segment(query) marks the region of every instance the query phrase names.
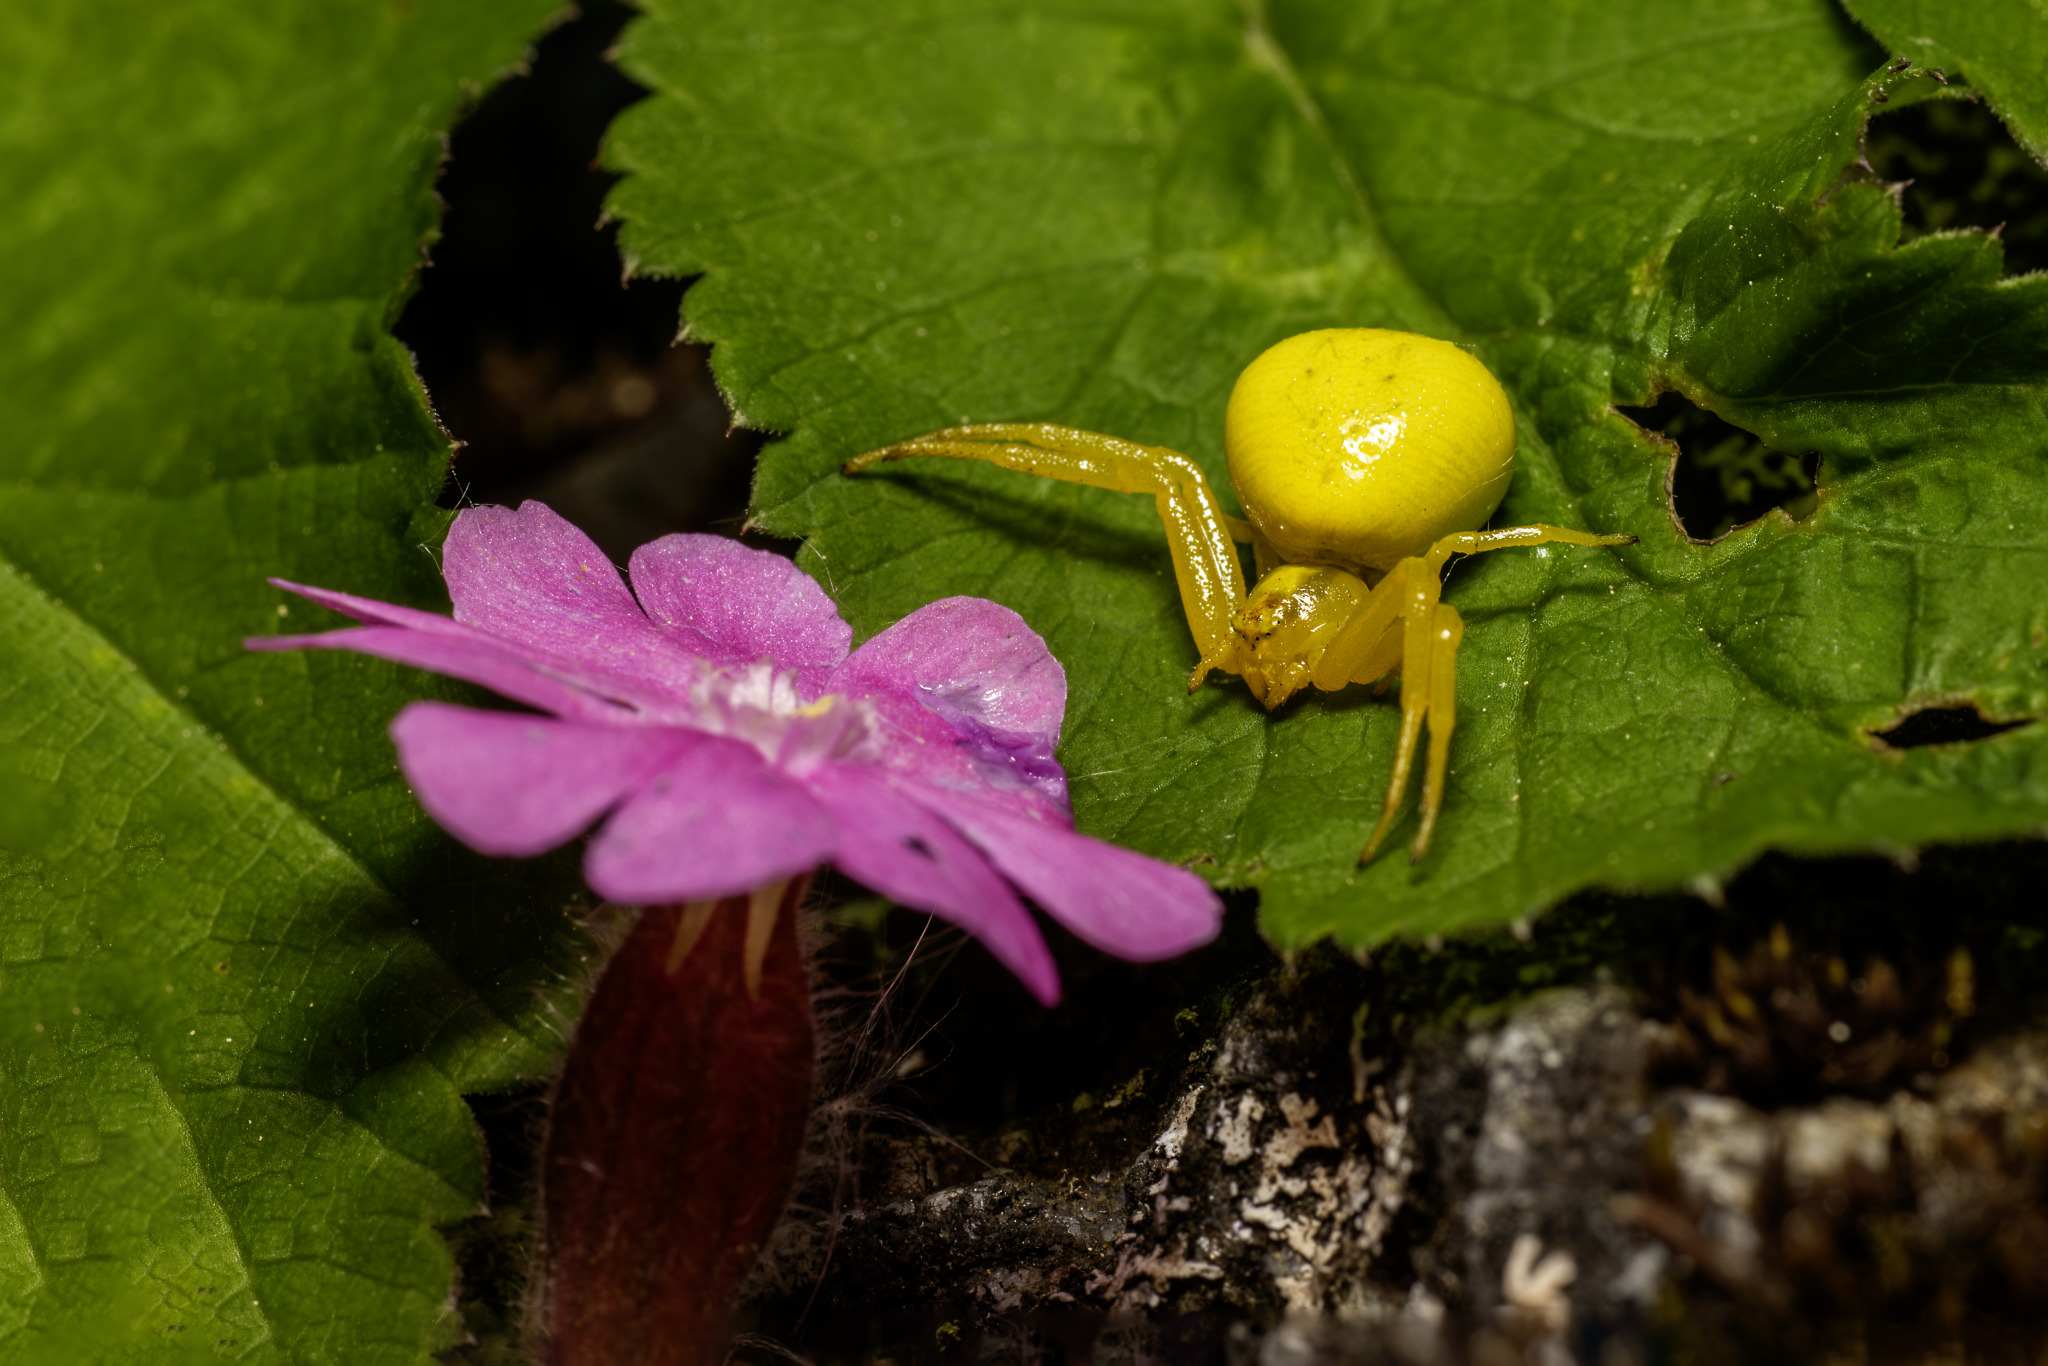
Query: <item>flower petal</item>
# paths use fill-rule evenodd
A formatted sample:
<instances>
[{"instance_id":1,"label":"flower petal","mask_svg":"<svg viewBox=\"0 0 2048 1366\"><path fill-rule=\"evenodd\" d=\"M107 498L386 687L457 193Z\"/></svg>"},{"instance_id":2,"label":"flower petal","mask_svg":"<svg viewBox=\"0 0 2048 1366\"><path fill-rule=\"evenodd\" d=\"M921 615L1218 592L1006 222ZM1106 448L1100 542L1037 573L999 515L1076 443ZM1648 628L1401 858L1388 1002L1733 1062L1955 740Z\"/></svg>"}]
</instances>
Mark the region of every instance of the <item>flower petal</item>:
<instances>
[{"instance_id":1,"label":"flower petal","mask_svg":"<svg viewBox=\"0 0 2048 1366\"><path fill-rule=\"evenodd\" d=\"M819 585L787 558L711 534L671 534L637 548L628 564L632 587L648 616L691 650L728 665L747 665L767 656L777 667L820 676L845 660L853 633Z\"/></svg>"},{"instance_id":2,"label":"flower petal","mask_svg":"<svg viewBox=\"0 0 2048 1366\"><path fill-rule=\"evenodd\" d=\"M493 506L467 508L458 515L444 545L443 568L457 620L516 644L652 687L658 695L679 700L701 669L700 661L646 618L613 565L585 534L540 502L528 501L516 511Z\"/></svg>"},{"instance_id":3,"label":"flower petal","mask_svg":"<svg viewBox=\"0 0 2048 1366\"><path fill-rule=\"evenodd\" d=\"M679 746L670 762L620 808L592 843L585 860L586 880L601 894L616 901L644 905L732 896L809 870L832 858L839 841L831 816L804 787L769 767L754 748L741 742L697 732L671 730Z\"/></svg>"},{"instance_id":4,"label":"flower petal","mask_svg":"<svg viewBox=\"0 0 2048 1366\"><path fill-rule=\"evenodd\" d=\"M976 845L1006 877L1051 916L1087 944L1132 961L1154 961L1175 956L1211 940L1220 930L1223 908L1219 897L1203 880L1188 871L1050 823L1018 815L984 802L929 789L911 788L913 794Z\"/></svg>"},{"instance_id":5,"label":"flower petal","mask_svg":"<svg viewBox=\"0 0 2048 1366\"><path fill-rule=\"evenodd\" d=\"M655 727L589 725L515 713L482 711L435 702L417 702L403 708L390 727L402 769L429 815L467 845L491 856L530 856L565 842L650 778L675 757L677 732Z\"/></svg>"},{"instance_id":6,"label":"flower petal","mask_svg":"<svg viewBox=\"0 0 2048 1366\"><path fill-rule=\"evenodd\" d=\"M473 628L466 627L441 614L360 597L334 590L299 584L282 578L270 577L269 583L327 608L369 624L397 626L445 634L474 635Z\"/></svg>"},{"instance_id":7,"label":"flower petal","mask_svg":"<svg viewBox=\"0 0 2048 1366\"><path fill-rule=\"evenodd\" d=\"M597 721L621 718L622 710L540 669L520 652L470 628L457 628L459 633L433 632L395 626L367 626L311 635L248 638L243 644L252 650L338 649L390 660L484 686L510 699L566 718ZM446 626L457 626L445 618L436 618Z\"/></svg>"},{"instance_id":8,"label":"flower petal","mask_svg":"<svg viewBox=\"0 0 2048 1366\"><path fill-rule=\"evenodd\" d=\"M957 596L930 604L866 641L828 680L828 689L869 697L901 732L920 737L918 744L899 746L885 764L952 787L983 787L1030 796L1050 811L1064 814L1069 809L1065 776L1054 755L1066 697L1065 672L1030 627L1013 611L982 599ZM932 742L940 734L950 743Z\"/></svg>"},{"instance_id":9,"label":"flower petal","mask_svg":"<svg viewBox=\"0 0 2048 1366\"><path fill-rule=\"evenodd\" d=\"M1059 997L1058 975L1049 951L1029 913L981 855L946 824L895 787L880 771L869 768L835 764L822 766L807 779L840 826L840 848L833 861L845 874L905 905L940 915L974 934L1045 1005L1055 1004Z\"/></svg>"},{"instance_id":10,"label":"flower petal","mask_svg":"<svg viewBox=\"0 0 2048 1366\"><path fill-rule=\"evenodd\" d=\"M868 639L833 675L831 689L852 692L887 688L911 693L942 715L968 717L985 727L1040 742L1048 756L1057 744L1066 700L1065 670L1023 618L1010 609L983 599L965 596L936 600Z\"/></svg>"}]
</instances>

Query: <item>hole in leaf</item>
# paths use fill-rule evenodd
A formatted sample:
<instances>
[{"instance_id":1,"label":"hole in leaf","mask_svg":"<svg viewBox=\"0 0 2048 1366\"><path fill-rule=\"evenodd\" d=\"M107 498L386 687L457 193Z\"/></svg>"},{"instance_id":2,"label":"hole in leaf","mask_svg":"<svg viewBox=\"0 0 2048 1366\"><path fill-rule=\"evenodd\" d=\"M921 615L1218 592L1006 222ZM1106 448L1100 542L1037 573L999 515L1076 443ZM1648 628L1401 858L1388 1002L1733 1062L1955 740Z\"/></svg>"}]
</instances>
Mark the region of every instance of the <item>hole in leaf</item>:
<instances>
[{"instance_id":1,"label":"hole in leaf","mask_svg":"<svg viewBox=\"0 0 2048 1366\"><path fill-rule=\"evenodd\" d=\"M2029 724L2027 719L1999 722L1987 720L1974 705L1960 705L1923 708L1908 714L1888 728L1871 732L1872 737L1888 748L1901 749L1977 741Z\"/></svg>"},{"instance_id":2,"label":"hole in leaf","mask_svg":"<svg viewBox=\"0 0 2048 1366\"><path fill-rule=\"evenodd\" d=\"M1905 242L1940 231L2002 229L2007 275L2048 269L2048 172L2017 144L1998 118L1980 102L1936 98L1873 118L1866 137L1866 160L1886 180L1906 183L1902 197Z\"/></svg>"},{"instance_id":3,"label":"hole in leaf","mask_svg":"<svg viewBox=\"0 0 2048 1366\"><path fill-rule=\"evenodd\" d=\"M437 190L447 204L439 240L395 331L412 350L438 416L461 443L442 506L541 499L587 532L620 563L636 546L671 531L740 528L760 438L729 431L730 414L710 374L703 345L674 345L684 281L648 278L622 283L615 224L599 226L605 193L618 177L595 166L602 134L614 116L646 94L605 57L633 10L617 0L587 0L577 17L540 38L528 73L499 83L455 129Z\"/></svg>"},{"instance_id":4,"label":"hole in leaf","mask_svg":"<svg viewBox=\"0 0 2048 1366\"><path fill-rule=\"evenodd\" d=\"M1679 453L1666 480L1674 516L1688 537L1701 544L1718 540L1737 526L1752 522L1781 506L1794 521L1806 519L1817 507L1816 477L1819 460L1818 451L1797 456L1769 447L1758 437L1673 391L1666 391L1650 407L1618 407L1618 411L1646 429L1661 433L1677 446Z\"/></svg>"}]
</instances>

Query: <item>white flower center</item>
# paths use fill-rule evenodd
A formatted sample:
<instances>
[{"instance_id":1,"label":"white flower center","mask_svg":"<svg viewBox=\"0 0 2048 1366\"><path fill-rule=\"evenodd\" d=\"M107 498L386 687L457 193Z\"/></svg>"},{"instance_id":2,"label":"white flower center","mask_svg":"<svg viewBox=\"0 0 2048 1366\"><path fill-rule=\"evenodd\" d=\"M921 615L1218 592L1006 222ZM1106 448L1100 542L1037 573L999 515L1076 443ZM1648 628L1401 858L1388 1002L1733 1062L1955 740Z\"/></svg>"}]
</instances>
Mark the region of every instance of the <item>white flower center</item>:
<instances>
[{"instance_id":1,"label":"white flower center","mask_svg":"<svg viewBox=\"0 0 2048 1366\"><path fill-rule=\"evenodd\" d=\"M743 668L717 670L698 680L692 687L693 716L699 728L752 743L772 764L800 771L824 760L873 761L882 749L878 722L871 704L835 694L805 703L798 692L795 671L778 671L765 658Z\"/></svg>"}]
</instances>

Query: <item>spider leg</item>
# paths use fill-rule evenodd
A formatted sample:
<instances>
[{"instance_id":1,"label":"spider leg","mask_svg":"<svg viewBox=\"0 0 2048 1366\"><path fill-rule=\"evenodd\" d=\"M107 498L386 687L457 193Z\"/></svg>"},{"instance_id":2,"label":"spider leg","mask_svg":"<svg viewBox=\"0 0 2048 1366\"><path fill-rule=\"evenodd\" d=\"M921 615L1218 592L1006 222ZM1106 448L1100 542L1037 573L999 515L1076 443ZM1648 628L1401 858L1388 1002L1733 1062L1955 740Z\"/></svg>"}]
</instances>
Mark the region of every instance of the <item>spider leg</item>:
<instances>
[{"instance_id":1,"label":"spider leg","mask_svg":"<svg viewBox=\"0 0 2048 1366\"><path fill-rule=\"evenodd\" d=\"M1429 733L1429 746L1421 804L1421 825L1411 850L1411 862L1419 861L1427 850L1442 802L1450 742L1456 720L1455 667L1457 653L1464 629L1461 616L1449 604L1437 603L1432 614L1427 714Z\"/></svg>"},{"instance_id":2,"label":"spider leg","mask_svg":"<svg viewBox=\"0 0 2048 1366\"><path fill-rule=\"evenodd\" d=\"M1555 542L1587 547L1614 546L1634 543L1638 538L1631 534L1602 535L1537 523L1488 531L1454 533L1435 542L1423 556L1436 571L1454 554L1476 554L1494 550Z\"/></svg>"},{"instance_id":3,"label":"spider leg","mask_svg":"<svg viewBox=\"0 0 2048 1366\"><path fill-rule=\"evenodd\" d=\"M1399 616L1401 633L1401 725L1382 813L1360 856L1361 864L1372 859L1396 818L1412 767L1424 721L1430 719L1433 699L1430 683L1434 650L1441 643L1434 628L1439 589L1438 576L1420 559L1400 561L1371 597L1386 594L1393 614ZM1358 618L1373 616L1371 598ZM1449 644L1455 650L1455 638Z\"/></svg>"},{"instance_id":4,"label":"spider leg","mask_svg":"<svg viewBox=\"0 0 2048 1366\"><path fill-rule=\"evenodd\" d=\"M1315 665L1311 677L1318 690L1337 691L1352 683L1366 683L1382 679L1401 664L1402 635L1399 624L1411 575L1409 566L1418 562L1406 559L1371 589L1348 621L1341 627Z\"/></svg>"},{"instance_id":5,"label":"spider leg","mask_svg":"<svg viewBox=\"0 0 2048 1366\"><path fill-rule=\"evenodd\" d=\"M1394 657L1383 642L1396 615L1401 619L1402 725L1383 813L1360 857L1361 864L1373 858L1397 815L1423 724L1428 723L1429 741L1418 833L1411 849L1411 861L1419 860L1428 848L1442 803L1450 741L1456 724L1455 662L1463 631L1462 617L1439 597L1442 565L1453 555L1556 542L1585 546L1611 546L1634 542L1633 535L1600 535L1540 524L1490 531L1457 533L1438 540L1424 555L1401 561L1334 640L1314 675L1318 686L1341 687L1346 677L1361 682L1392 666ZM1400 585L1381 603L1381 591L1398 580Z\"/></svg>"},{"instance_id":6,"label":"spider leg","mask_svg":"<svg viewBox=\"0 0 2048 1366\"><path fill-rule=\"evenodd\" d=\"M1182 603L1201 660L1189 684L1192 692L1209 670L1224 665L1234 650L1233 620L1245 599L1245 587L1230 527L1197 465L1179 452L1052 424L999 423L953 427L863 454L847 462L843 471L850 475L878 462L921 456L974 459L1045 477L1119 491L1152 494L1168 539Z\"/></svg>"}]
</instances>

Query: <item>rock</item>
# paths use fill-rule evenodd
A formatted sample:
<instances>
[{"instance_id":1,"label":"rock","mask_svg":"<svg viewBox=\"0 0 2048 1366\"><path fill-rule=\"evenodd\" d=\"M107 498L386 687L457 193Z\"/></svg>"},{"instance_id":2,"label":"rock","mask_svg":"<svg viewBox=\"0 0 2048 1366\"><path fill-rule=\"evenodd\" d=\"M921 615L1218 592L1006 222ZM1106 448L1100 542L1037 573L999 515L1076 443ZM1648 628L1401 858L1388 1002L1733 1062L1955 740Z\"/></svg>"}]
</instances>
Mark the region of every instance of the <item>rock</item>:
<instances>
[{"instance_id":1,"label":"rock","mask_svg":"<svg viewBox=\"0 0 2048 1366\"><path fill-rule=\"evenodd\" d=\"M1604 986L1555 990L1455 1028L1430 1028L1392 1047L1367 1048L1356 974L1331 969L1267 980L1170 1076L1052 1124L1000 1134L980 1149L997 1170L968 1173L957 1148L931 1136L886 1140L863 1157L867 1195L837 1218L787 1220L747 1292L763 1330L791 1320L789 1305L944 1306L949 1327L1026 1341L1049 1314L1087 1325L1098 1361L1159 1354L1161 1335L1194 1333L1239 1366L1577 1362L1616 1366L1648 1360L1653 1318L1668 1325L1674 1289L1689 1333L1738 1347L1793 1323L1859 1313L1877 1300L1909 1315L1937 1302L1994 1308L2024 1332L2048 1303L2048 1032L2020 1033L1883 1100L1839 1096L1767 1113L1728 1095L1647 1085L1645 1040L1658 1037L1622 990ZM1091 1170L1068 1171L1061 1153L1091 1152Z\"/></svg>"},{"instance_id":2,"label":"rock","mask_svg":"<svg viewBox=\"0 0 2048 1366\"><path fill-rule=\"evenodd\" d=\"M1996 1325L1999 1336L2041 1340L2048 1283L2048 1034L2036 1029L1991 1042L1957 1068L1879 1101L1834 1096L1816 1105L1765 1112L1734 1099L1676 1090L1657 1097L1654 1142L1643 1191L1619 1195L1609 1206L1623 1221L1657 1235L1743 1308L1812 1324L1851 1319L1942 1320L1969 1311Z\"/></svg>"},{"instance_id":3,"label":"rock","mask_svg":"<svg viewBox=\"0 0 2048 1366\"><path fill-rule=\"evenodd\" d=\"M1642 1166L1645 1102L1640 1020L1624 995L1614 988L1557 991L1524 1003L1494 1027L1422 1039L1409 1070L1418 1079L1418 1126L1434 1140L1434 1171L1455 1202L1455 1228L1438 1235L1461 1243L1460 1280L1439 1272L1438 1291L1479 1320L1497 1320L1522 1338L1563 1337L1575 1324L1598 1331L1634 1317L1656 1285L1647 1239L1615 1223L1604 1196L1638 1183Z\"/></svg>"},{"instance_id":4,"label":"rock","mask_svg":"<svg viewBox=\"0 0 2048 1366\"><path fill-rule=\"evenodd\" d=\"M1136 1131L1113 1167L1084 1176L1007 1170L961 1185L924 1190L922 1176L933 1169L933 1140L908 1140L889 1156L890 1186L828 1228L794 1219L777 1236L748 1290L757 1303L815 1285L830 1298L891 1294L907 1302L968 1296L985 1313L1081 1302L1106 1311L1194 1312L1225 1305L1247 1312L1273 1305L1314 1311L1364 1303L1375 1294L1369 1270L1406 1198L1412 1156L1404 1086L1350 1047L1351 1010L1330 991L1333 982L1286 979L1255 995L1209 1043L1189 1056L1177 1085L1149 1108L1152 1124ZM1011 1135L1004 1146L1010 1160L1027 1164L1037 1144L1030 1135Z\"/></svg>"}]
</instances>

